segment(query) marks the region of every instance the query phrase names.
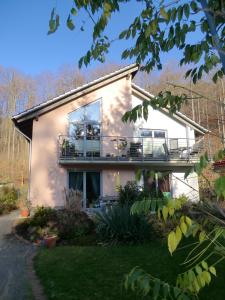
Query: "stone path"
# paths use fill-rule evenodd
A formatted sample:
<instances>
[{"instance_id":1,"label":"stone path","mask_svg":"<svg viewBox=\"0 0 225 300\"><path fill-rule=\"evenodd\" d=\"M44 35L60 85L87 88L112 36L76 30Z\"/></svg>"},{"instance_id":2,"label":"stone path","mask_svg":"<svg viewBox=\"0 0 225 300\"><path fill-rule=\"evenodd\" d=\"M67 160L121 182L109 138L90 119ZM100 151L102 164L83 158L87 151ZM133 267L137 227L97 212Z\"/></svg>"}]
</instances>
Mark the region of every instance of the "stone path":
<instances>
[{"instance_id":1,"label":"stone path","mask_svg":"<svg viewBox=\"0 0 225 300\"><path fill-rule=\"evenodd\" d=\"M23 242L18 240L13 236L11 232L13 224L19 215L17 211L8 215L0 217L0 300L33 300L30 284L28 280L28 273L27 268L28 258L33 254L35 250L32 245L23 243Z\"/></svg>"}]
</instances>

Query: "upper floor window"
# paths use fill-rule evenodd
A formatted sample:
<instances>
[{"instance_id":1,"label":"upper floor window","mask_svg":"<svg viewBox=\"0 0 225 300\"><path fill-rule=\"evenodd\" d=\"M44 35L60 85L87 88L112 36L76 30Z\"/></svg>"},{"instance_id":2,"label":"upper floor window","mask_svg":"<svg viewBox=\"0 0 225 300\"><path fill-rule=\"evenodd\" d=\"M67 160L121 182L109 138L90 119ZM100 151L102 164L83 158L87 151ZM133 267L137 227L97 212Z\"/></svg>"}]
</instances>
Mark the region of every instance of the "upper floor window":
<instances>
[{"instance_id":1,"label":"upper floor window","mask_svg":"<svg viewBox=\"0 0 225 300\"><path fill-rule=\"evenodd\" d=\"M147 137L152 138L150 137L159 138L166 138L166 130L154 130L142 128L140 128L140 133L141 137Z\"/></svg>"},{"instance_id":2,"label":"upper floor window","mask_svg":"<svg viewBox=\"0 0 225 300\"><path fill-rule=\"evenodd\" d=\"M71 138L82 139L84 138L89 139L99 139L101 129L100 126L100 122L101 118L100 113L100 100L91 103L87 105L83 106L69 114L69 134Z\"/></svg>"},{"instance_id":3,"label":"upper floor window","mask_svg":"<svg viewBox=\"0 0 225 300\"><path fill-rule=\"evenodd\" d=\"M98 100L93 103L83 106L74 111L69 114L69 122L72 123L84 123L88 122L95 123L100 123L100 100Z\"/></svg>"}]
</instances>

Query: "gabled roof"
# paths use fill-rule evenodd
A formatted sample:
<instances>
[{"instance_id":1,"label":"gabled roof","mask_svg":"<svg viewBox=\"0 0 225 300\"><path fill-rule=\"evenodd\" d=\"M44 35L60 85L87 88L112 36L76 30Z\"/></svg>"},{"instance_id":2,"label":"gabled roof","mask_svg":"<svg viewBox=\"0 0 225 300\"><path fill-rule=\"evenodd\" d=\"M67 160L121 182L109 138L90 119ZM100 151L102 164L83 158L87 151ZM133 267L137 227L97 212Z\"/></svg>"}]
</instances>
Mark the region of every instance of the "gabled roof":
<instances>
[{"instance_id":1,"label":"gabled roof","mask_svg":"<svg viewBox=\"0 0 225 300\"><path fill-rule=\"evenodd\" d=\"M139 67L138 64L132 64L109 74L99 78L65 93L47 101L39 104L33 107L13 116L12 119L15 124L20 123L36 117L43 113L44 113L64 104L79 97L91 92L92 91L105 85L131 74L133 78L137 72Z\"/></svg>"},{"instance_id":2,"label":"gabled roof","mask_svg":"<svg viewBox=\"0 0 225 300\"><path fill-rule=\"evenodd\" d=\"M131 75L133 79L139 68L138 64L132 64L109 74L99 78L65 93L47 101L39 104L33 107L13 116L12 120L21 132L22 131L27 137L31 138L32 134L32 120L40 115L52 110L71 101L87 94L95 90L113 82L117 80L125 77ZM181 113L177 112L171 115L167 109L161 109L162 112L166 114L180 122L191 127L199 132L203 134L209 132L208 130ZM154 96L137 85L132 82L132 91L144 99L151 100Z\"/></svg>"},{"instance_id":3,"label":"gabled roof","mask_svg":"<svg viewBox=\"0 0 225 300\"><path fill-rule=\"evenodd\" d=\"M179 122L189 126L202 134L208 133L209 131L209 130L197 123L180 112L176 112L173 114L170 113L168 109L164 108L161 108L160 111L168 115ZM137 84L132 83L132 89L133 93L138 95L140 97L147 100L150 100L155 97L153 95L137 85Z\"/></svg>"}]
</instances>

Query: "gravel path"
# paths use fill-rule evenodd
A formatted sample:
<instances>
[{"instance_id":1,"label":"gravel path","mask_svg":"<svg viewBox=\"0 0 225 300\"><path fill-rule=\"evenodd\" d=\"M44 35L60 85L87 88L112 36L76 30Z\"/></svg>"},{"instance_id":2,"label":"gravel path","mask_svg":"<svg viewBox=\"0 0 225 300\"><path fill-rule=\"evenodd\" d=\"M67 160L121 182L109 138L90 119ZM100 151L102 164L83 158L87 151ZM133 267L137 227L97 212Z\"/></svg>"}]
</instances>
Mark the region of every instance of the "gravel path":
<instances>
[{"instance_id":1,"label":"gravel path","mask_svg":"<svg viewBox=\"0 0 225 300\"><path fill-rule=\"evenodd\" d=\"M34 249L32 245L26 244L16 239L11 233L12 228L13 224L18 217L18 213L17 211L8 215L0 217L0 300L29 300L33 299L30 285L28 280L27 267L28 258L32 255Z\"/></svg>"}]
</instances>

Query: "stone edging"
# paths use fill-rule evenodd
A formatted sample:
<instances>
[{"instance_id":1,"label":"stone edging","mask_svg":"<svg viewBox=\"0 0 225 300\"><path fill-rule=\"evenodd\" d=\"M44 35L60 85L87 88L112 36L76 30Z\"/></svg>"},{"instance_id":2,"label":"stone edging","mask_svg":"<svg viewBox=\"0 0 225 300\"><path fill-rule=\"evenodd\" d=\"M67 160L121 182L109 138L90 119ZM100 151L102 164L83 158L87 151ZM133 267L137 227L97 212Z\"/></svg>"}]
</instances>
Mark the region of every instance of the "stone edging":
<instances>
[{"instance_id":1,"label":"stone edging","mask_svg":"<svg viewBox=\"0 0 225 300\"><path fill-rule=\"evenodd\" d=\"M34 252L28 257L27 268L29 281L31 285L32 293L33 296L35 300L47 300L46 296L44 294L43 288L41 284L40 283L39 278L38 278L34 269L34 258L36 254L36 252L37 246L17 234L15 230L15 226L17 222L18 221L15 221L12 228L12 233L15 237L17 239L21 242L22 242L31 246L35 246L36 248Z\"/></svg>"}]
</instances>

